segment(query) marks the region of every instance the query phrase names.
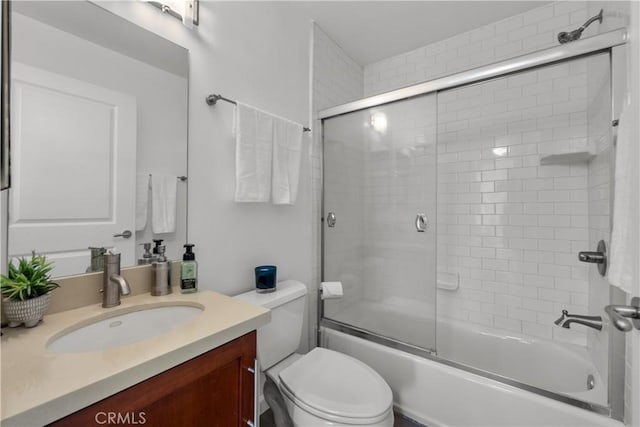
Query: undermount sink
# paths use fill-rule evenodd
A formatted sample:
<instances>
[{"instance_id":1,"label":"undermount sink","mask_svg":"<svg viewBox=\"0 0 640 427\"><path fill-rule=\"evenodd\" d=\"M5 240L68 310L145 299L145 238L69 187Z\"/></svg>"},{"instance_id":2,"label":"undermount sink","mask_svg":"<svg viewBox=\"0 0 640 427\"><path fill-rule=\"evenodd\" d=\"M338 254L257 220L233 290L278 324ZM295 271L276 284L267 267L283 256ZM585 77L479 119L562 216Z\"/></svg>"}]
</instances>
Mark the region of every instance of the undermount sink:
<instances>
[{"instance_id":1,"label":"undermount sink","mask_svg":"<svg viewBox=\"0 0 640 427\"><path fill-rule=\"evenodd\" d=\"M60 353L75 353L99 351L134 343L162 335L177 327L190 321L202 313L204 307L191 305L165 305L167 306L136 307L123 309L119 312L111 313L107 318L101 317L88 324L82 322L69 328L51 339L46 346L48 350Z\"/></svg>"}]
</instances>

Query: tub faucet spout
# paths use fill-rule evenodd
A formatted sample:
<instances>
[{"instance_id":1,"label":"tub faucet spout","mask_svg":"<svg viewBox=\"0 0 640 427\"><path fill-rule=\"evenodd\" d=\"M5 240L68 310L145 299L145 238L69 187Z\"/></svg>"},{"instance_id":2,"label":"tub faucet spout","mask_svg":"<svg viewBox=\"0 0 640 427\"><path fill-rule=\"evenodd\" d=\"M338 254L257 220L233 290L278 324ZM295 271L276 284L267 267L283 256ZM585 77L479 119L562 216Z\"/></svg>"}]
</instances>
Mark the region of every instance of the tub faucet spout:
<instances>
[{"instance_id":1,"label":"tub faucet spout","mask_svg":"<svg viewBox=\"0 0 640 427\"><path fill-rule=\"evenodd\" d=\"M562 310L562 316L553 323L564 328L569 329L572 323L577 323L594 329L601 330L602 328L602 316L593 316L579 315L569 314L567 310Z\"/></svg>"}]
</instances>

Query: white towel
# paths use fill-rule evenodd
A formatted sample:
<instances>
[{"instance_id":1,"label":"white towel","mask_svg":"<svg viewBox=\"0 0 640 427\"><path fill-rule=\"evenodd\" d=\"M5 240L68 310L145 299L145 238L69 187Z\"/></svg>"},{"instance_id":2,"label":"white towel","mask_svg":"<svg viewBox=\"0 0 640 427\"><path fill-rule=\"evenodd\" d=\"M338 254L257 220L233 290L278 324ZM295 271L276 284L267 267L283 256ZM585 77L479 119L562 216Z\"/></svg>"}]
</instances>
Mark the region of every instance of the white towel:
<instances>
[{"instance_id":1,"label":"white towel","mask_svg":"<svg viewBox=\"0 0 640 427\"><path fill-rule=\"evenodd\" d=\"M271 195L272 159L273 145L273 127L274 117L253 107L238 102L234 121L236 142L236 179L235 202L269 202Z\"/></svg>"},{"instance_id":2,"label":"white towel","mask_svg":"<svg viewBox=\"0 0 640 427\"><path fill-rule=\"evenodd\" d=\"M633 260L632 261L634 238L636 237L632 232L633 219L634 215L632 203L633 191L638 191L632 178L633 159L631 155L632 151L630 144L639 142L631 139L634 122L627 109L623 109L619 119L617 130L615 162L613 220L610 255L610 263L608 273L609 282L627 293L631 293Z\"/></svg>"},{"instance_id":3,"label":"white towel","mask_svg":"<svg viewBox=\"0 0 640 427\"><path fill-rule=\"evenodd\" d=\"M303 125L284 119L276 118L274 121L273 156L272 197L273 204L294 204L297 195L301 161Z\"/></svg>"},{"instance_id":4,"label":"white towel","mask_svg":"<svg viewBox=\"0 0 640 427\"><path fill-rule=\"evenodd\" d=\"M135 222L136 226L136 231L141 231L146 228L148 212L149 178L149 174L146 173L142 174L141 173L136 175L136 218Z\"/></svg>"},{"instance_id":5,"label":"white towel","mask_svg":"<svg viewBox=\"0 0 640 427\"><path fill-rule=\"evenodd\" d=\"M177 177L174 175L169 176L165 175L156 175L154 174L151 179L152 215L152 225L153 233L171 233L175 231L176 223L176 207L177 185Z\"/></svg>"}]
</instances>

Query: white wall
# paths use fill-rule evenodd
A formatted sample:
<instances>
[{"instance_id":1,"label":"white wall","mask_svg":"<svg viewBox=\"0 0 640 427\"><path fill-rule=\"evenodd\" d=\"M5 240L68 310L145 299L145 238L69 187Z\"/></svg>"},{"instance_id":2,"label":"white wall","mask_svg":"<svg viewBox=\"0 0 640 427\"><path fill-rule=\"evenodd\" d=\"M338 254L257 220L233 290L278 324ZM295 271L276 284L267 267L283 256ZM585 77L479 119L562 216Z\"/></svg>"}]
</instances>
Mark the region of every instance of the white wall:
<instances>
[{"instance_id":1,"label":"white wall","mask_svg":"<svg viewBox=\"0 0 640 427\"><path fill-rule=\"evenodd\" d=\"M294 206L275 206L267 204L238 204L233 201L235 174L235 145L231 135L233 105L222 102L212 108L203 101L208 94L217 93L255 106L306 125L309 115L309 22L293 19L286 4L235 2L200 2L200 25L192 30L185 29L180 22L141 2L100 2L101 6L189 49L190 67L189 96L189 240L196 245L194 250L199 264L199 287L229 294L240 293L254 288L254 267L261 264L274 264L278 266L278 279L297 279L309 284L311 279L311 170L309 152L310 136L305 134L298 200Z\"/></svg>"}]
</instances>

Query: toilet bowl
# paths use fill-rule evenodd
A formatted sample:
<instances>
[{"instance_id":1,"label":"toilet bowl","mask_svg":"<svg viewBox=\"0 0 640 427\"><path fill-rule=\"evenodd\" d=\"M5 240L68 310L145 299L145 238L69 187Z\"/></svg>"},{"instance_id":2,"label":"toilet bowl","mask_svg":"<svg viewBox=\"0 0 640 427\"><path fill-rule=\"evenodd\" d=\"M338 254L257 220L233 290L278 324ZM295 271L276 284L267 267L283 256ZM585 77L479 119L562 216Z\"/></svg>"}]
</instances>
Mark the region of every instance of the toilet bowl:
<instances>
[{"instance_id":1,"label":"toilet bowl","mask_svg":"<svg viewBox=\"0 0 640 427\"><path fill-rule=\"evenodd\" d=\"M323 348L315 348L305 355L295 353L300 341L305 310L306 286L298 281L289 280L278 283L275 293L261 294L252 291L235 297L271 309L272 321L258 330L257 347L258 360L263 372L277 384L286 406L287 411L295 426L360 426L393 427L393 403L391 389L380 375L363 362L339 352Z\"/></svg>"}]
</instances>

